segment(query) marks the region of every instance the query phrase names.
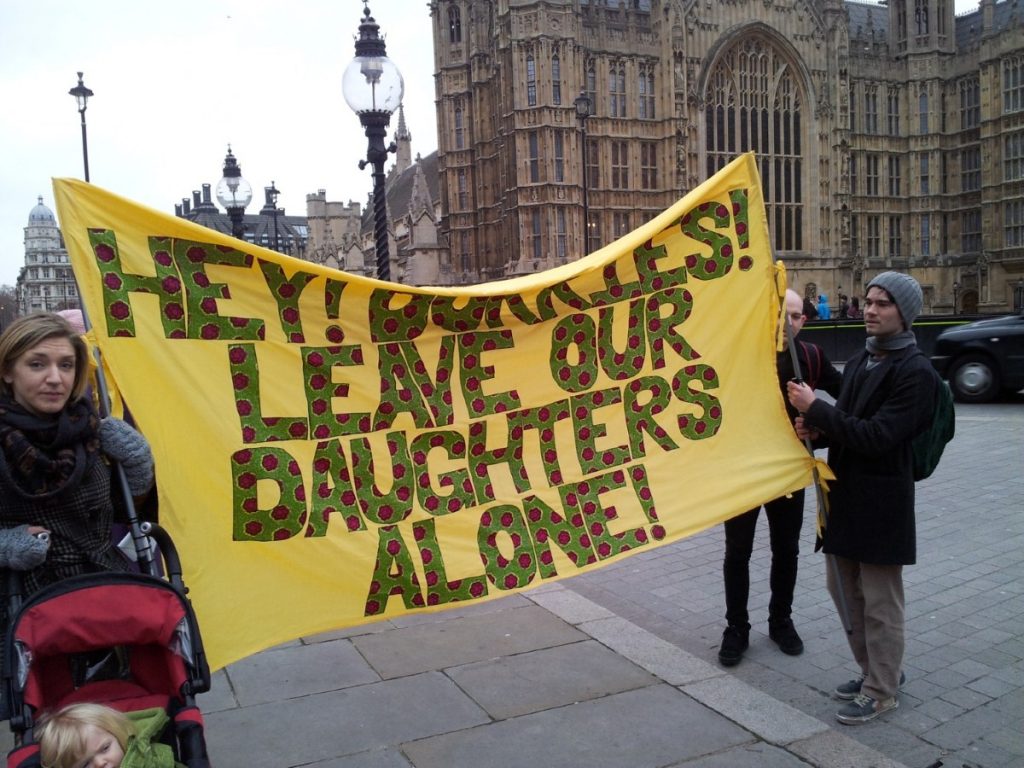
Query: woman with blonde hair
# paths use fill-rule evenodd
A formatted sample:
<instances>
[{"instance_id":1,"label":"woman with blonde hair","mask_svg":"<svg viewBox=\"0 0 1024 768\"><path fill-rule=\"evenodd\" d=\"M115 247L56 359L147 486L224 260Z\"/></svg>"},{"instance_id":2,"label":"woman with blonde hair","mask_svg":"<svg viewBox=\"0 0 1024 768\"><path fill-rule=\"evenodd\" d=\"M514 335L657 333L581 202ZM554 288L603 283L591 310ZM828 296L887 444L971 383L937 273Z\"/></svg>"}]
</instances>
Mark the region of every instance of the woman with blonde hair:
<instances>
[{"instance_id":1,"label":"woman with blonde hair","mask_svg":"<svg viewBox=\"0 0 1024 768\"><path fill-rule=\"evenodd\" d=\"M109 570L126 570L127 564L110 539L115 508L111 490L112 460L121 464L133 495L143 497L153 485L154 473L151 451L144 437L126 423L113 417L100 420L88 397L82 397L87 385L88 353L84 342L64 318L52 313L37 313L14 320L0 336L0 557L0 566L24 571L23 593L26 597L46 585L77 574Z\"/></svg>"}]
</instances>

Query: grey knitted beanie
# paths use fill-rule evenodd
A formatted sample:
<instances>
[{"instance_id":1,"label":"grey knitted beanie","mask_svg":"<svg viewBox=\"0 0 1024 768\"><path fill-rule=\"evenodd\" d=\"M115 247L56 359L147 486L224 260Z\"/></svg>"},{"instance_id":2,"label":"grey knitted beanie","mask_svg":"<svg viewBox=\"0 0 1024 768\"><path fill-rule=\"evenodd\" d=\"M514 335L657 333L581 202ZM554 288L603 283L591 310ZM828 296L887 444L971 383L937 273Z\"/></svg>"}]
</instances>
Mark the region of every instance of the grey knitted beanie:
<instances>
[{"instance_id":1,"label":"grey knitted beanie","mask_svg":"<svg viewBox=\"0 0 1024 768\"><path fill-rule=\"evenodd\" d=\"M923 308L923 292L917 280L906 274L893 271L887 271L876 276L869 282L867 288L876 286L885 290L896 304L906 329L909 329Z\"/></svg>"}]
</instances>

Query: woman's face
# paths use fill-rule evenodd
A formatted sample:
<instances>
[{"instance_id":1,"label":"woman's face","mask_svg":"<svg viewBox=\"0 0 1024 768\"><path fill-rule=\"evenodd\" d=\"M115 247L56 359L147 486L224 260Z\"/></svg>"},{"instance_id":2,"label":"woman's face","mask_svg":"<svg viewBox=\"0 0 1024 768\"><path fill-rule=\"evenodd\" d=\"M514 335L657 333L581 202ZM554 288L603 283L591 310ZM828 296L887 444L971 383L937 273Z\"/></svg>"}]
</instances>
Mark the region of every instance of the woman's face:
<instances>
[{"instance_id":1,"label":"woman's face","mask_svg":"<svg viewBox=\"0 0 1024 768\"><path fill-rule=\"evenodd\" d=\"M76 370L75 350L67 338L54 337L45 340L26 351L15 360L9 371L4 374L4 380L12 389L15 401L30 412L40 416L55 415L64 408L73 390Z\"/></svg>"}]
</instances>

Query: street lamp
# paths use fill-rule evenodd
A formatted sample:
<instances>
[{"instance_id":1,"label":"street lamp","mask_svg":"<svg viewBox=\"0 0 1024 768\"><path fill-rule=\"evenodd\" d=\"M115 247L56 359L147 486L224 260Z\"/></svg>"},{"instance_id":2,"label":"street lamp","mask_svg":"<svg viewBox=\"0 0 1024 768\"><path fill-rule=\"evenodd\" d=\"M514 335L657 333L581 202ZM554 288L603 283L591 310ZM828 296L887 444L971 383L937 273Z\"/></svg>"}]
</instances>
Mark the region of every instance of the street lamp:
<instances>
[{"instance_id":1,"label":"street lamp","mask_svg":"<svg viewBox=\"0 0 1024 768\"><path fill-rule=\"evenodd\" d=\"M278 197L280 192L276 187L273 179L270 187L265 187L265 197L266 203L272 205L273 226L274 234L274 250L279 252L278 217Z\"/></svg>"},{"instance_id":2,"label":"street lamp","mask_svg":"<svg viewBox=\"0 0 1024 768\"><path fill-rule=\"evenodd\" d=\"M373 168L373 195L377 276L380 280L390 280L390 261L388 245L388 228L386 204L384 166L388 153L396 151L396 145L385 146L384 141L391 114L401 105L404 89L404 83L400 72L387 56L385 43L379 34L379 26L370 14L368 0L364 0L364 11L355 45L355 57L344 73L342 85L343 95L348 105L358 115L368 141L367 158L359 162L360 171L370 164Z\"/></svg>"},{"instance_id":3,"label":"street lamp","mask_svg":"<svg viewBox=\"0 0 1024 768\"><path fill-rule=\"evenodd\" d=\"M232 223L232 235L238 239L243 239L245 230L243 222L244 210L252 199L252 187L242 176L240 167L229 146L224 162L223 175L216 188L216 198L226 210Z\"/></svg>"},{"instance_id":4,"label":"street lamp","mask_svg":"<svg viewBox=\"0 0 1024 768\"><path fill-rule=\"evenodd\" d=\"M589 252L590 246L589 206L588 199L588 186L589 188L586 121L592 114L592 104L590 98L585 92L581 92L574 102L576 114L581 126L581 148L583 157L582 168L582 192L584 235L584 253Z\"/></svg>"},{"instance_id":5,"label":"street lamp","mask_svg":"<svg viewBox=\"0 0 1024 768\"><path fill-rule=\"evenodd\" d=\"M84 85L82 72L77 72L78 80L77 86L69 90L69 94L75 97L77 104L81 120L82 143L84 170L84 177L86 182L90 181L87 146L87 135L85 114L88 100L93 95L93 91L88 88Z\"/></svg>"}]
</instances>

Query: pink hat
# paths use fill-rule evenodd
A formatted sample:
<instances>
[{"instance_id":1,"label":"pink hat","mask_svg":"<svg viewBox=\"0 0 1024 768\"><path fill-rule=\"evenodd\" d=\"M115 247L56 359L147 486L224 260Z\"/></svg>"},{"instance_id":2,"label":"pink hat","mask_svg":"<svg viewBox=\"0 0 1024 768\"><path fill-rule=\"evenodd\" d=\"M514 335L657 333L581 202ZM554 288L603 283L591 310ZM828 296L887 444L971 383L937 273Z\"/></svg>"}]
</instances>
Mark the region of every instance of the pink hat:
<instances>
[{"instance_id":1,"label":"pink hat","mask_svg":"<svg viewBox=\"0 0 1024 768\"><path fill-rule=\"evenodd\" d=\"M57 312L56 314L64 318L75 331L80 334L86 333L86 331L83 314L80 309L65 309Z\"/></svg>"}]
</instances>

